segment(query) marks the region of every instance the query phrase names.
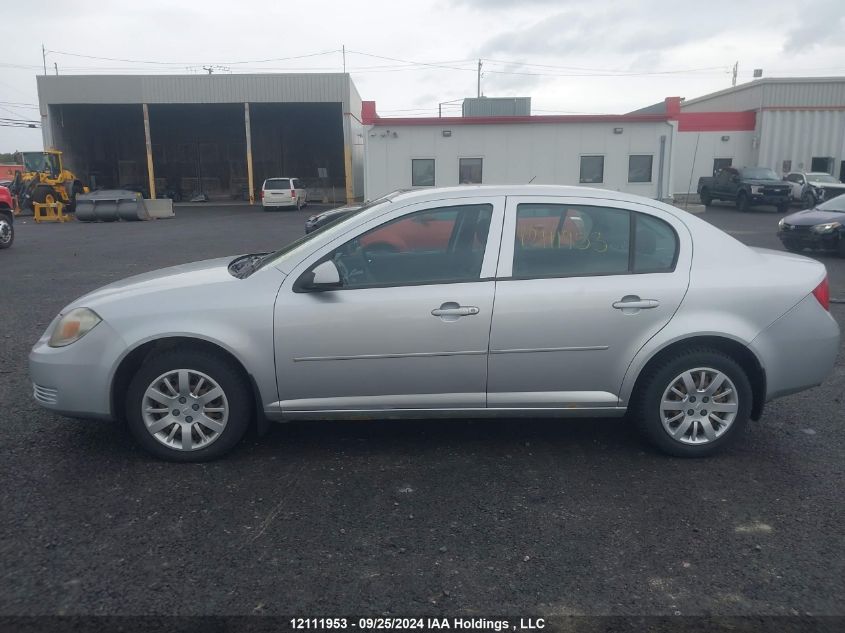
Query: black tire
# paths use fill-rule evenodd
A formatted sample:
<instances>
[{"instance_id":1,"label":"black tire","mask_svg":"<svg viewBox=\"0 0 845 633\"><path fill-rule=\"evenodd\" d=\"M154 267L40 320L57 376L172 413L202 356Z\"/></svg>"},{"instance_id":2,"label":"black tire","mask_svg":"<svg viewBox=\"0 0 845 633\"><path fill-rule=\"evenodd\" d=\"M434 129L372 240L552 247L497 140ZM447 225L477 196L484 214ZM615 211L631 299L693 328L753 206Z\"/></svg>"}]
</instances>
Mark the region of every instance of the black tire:
<instances>
[{"instance_id":1,"label":"black tire","mask_svg":"<svg viewBox=\"0 0 845 633\"><path fill-rule=\"evenodd\" d=\"M807 191L802 194L801 205L802 209L813 209L816 205L816 200L814 195L811 192Z\"/></svg>"},{"instance_id":2,"label":"black tire","mask_svg":"<svg viewBox=\"0 0 845 633\"><path fill-rule=\"evenodd\" d=\"M125 416L129 429L139 444L150 453L161 459L178 462L199 462L212 460L220 457L232 450L245 434L253 418L253 403L252 392L247 379L239 367L223 355L189 347L179 347L156 354L146 360L131 380L127 393ZM228 420L216 439L204 447L189 451L184 451L165 446L148 431L142 415L145 392L157 378L171 370L188 369L206 374L222 389L229 407Z\"/></svg>"},{"instance_id":3,"label":"black tire","mask_svg":"<svg viewBox=\"0 0 845 633\"><path fill-rule=\"evenodd\" d=\"M48 201L48 197L52 197L52 201L60 201L60 198L50 186L39 185L34 189L32 196L32 203L44 203Z\"/></svg>"},{"instance_id":4,"label":"black tire","mask_svg":"<svg viewBox=\"0 0 845 633\"><path fill-rule=\"evenodd\" d=\"M746 426L752 407L752 390L748 377L738 363L731 357L716 349L701 347L683 351L650 369L638 383L638 394L634 394L635 398L634 411L640 429L648 441L667 454L680 457L705 457L723 449L741 436ZM675 439L663 428L660 405L664 393L675 378L684 372L701 367L712 368L726 375L733 383L736 388L737 408L736 417L723 433L715 439L702 444L688 444Z\"/></svg>"},{"instance_id":5,"label":"black tire","mask_svg":"<svg viewBox=\"0 0 845 633\"><path fill-rule=\"evenodd\" d=\"M4 209L0 211L0 249L6 249L11 247L14 241L14 221L10 211Z\"/></svg>"},{"instance_id":6,"label":"black tire","mask_svg":"<svg viewBox=\"0 0 845 633\"><path fill-rule=\"evenodd\" d=\"M839 235L837 252L840 257L845 258L845 233L840 233Z\"/></svg>"},{"instance_id":7,"label":"black tire","mask_svg":"<svg viewBox=\"0 0 845 633\"><path fill-rule=\"evenodd\" d=\"M78 181L74 181L71 188L69 199L69 201L67 205L66 212L71 213L75 213L75 209L77 201L77 196L84 193L84 188L82 184Z\"/></svg>"},{"instance_id":8,"label":"black tire","mask_svg":"<svg viewBox=\"0 0 845 633\"><path fill-rule=\"evenodd\" d=\"M747 194L740 192L737 197L736 202L737 209L741 212L748 212L750 209L750 201Z\"/></svg>"},{"instance_id":9,"label":"black tire","mask_svg":"<svg viewBox=\"0 0 845 633\"><path fill-rule=\"evenodd\" d=\"M710 206L714 200L709 193L705 188L700 194L700 199L701 203L705 206Z\"/></svg>"}]
</instances>

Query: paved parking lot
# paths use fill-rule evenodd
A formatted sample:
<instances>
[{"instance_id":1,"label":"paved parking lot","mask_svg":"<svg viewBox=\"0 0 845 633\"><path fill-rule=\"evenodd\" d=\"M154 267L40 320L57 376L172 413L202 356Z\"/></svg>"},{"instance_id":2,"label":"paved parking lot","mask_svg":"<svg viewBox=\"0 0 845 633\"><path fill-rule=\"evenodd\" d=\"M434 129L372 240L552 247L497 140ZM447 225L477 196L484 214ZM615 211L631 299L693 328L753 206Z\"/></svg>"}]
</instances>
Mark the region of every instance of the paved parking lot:
<instances>
[{"instance_id":1,"label":"paved parking lot","mask_svg":"<svg viewBox=\"0 0 845 633\"><path fill-rule=\"evenodd\" d=\"M280 424L261 440L251 437L228 459L198 466L157 462L138 450L119 424L61 419L37 407L30 398L25 355L56 312L72 299L112 280L163 266L220 255L273 249L300 235L308 211L264 214L258 208L209 206L178 209L176 219L142 223L38 225L22 219L13 249L0 252L2 337L0 349L0 614L278 614L312 616L347 614L845 614L845 557L842 550L845 519L845 368L842 362L822 387L771 403L735 449L709 460L668 459L645 446L625 420L535 420ZM780 248L774 232L779 214L712 207L702 217L752 245ZM845 298L845 260L826 258L834 297ZM845 305L834 305L834 315L845 324Z\"/></svg>"}]
</instances>

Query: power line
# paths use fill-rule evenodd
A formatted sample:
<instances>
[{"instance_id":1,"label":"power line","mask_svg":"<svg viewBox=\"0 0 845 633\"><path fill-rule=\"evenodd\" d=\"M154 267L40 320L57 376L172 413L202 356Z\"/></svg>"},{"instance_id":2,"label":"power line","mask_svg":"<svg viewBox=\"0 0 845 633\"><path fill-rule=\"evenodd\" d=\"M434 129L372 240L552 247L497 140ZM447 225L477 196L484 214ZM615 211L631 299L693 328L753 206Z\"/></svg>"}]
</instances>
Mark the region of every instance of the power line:
<instances>
[{"instance_id":1,"label":"power line","mask_svg":"<svg viewBox=\"0 0 845 633\"><path fill-rule=\"evenodd\" d=\"M157 60L143 60L123 58L116 58L75 53L65 51L47 50L46 53L97 60L169 66L194 66L212 63L207 61L195 61L187 62L181 61L177 62L173 61L170 62ZM331 50L312 53L295 56L250 60L246 60L222 62L213 62L214 64L227 66L293 60L332 54L339 53L341 49L333 49Z\"/></svg>"}]
</instances>

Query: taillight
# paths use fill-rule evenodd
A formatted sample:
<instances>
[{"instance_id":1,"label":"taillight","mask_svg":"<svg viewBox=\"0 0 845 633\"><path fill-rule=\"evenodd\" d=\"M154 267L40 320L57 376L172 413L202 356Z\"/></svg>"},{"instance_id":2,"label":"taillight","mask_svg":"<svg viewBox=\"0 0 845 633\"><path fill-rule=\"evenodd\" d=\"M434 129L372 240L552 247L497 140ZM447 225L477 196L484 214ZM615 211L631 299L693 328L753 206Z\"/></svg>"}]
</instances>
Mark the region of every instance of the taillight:
<instances>
[{"instance_id":1,"label":"taillight","mask_svg":"<svg viewBox=\"0 0 845 633\"><path fill-rule=\"evenodd\" d=\"M290 194L290 195L292 199L296 197L296 194L294 189L291 189Z\"/></svg>"},{"instance_id":2,"label":"taillight","mask_svg":"<svg viewBox=\"0 0 845 633\"><path fill-rule=\"evenodd\" d=\"M826 275L822 282L814 289L812 293L825 310L829 311L830 301L830 295L828 279Z\"/></svg>"}]
</instances>

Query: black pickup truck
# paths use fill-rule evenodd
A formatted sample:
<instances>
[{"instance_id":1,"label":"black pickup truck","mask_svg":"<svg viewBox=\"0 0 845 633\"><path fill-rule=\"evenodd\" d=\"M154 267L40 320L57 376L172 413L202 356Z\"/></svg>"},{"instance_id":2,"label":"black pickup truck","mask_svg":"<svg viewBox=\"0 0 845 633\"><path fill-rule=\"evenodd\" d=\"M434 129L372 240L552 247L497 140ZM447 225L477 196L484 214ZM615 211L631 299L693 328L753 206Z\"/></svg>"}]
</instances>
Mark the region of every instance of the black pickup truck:
<instances>
[{"instance_id":1,"label":"black pickup truck","mask_svg":"<svg viewBox=\"0 0 845 633\"><path fill-rule=\"evenodd\" d=\"M723 200L734 201L738 209L744 212L757 205L774 205L780 213L788 211L791 195L790 185L779 178L775 171L769 168L755 167L738 169L730 167L721 170L713 177L703 177L699 179L697 191L702 203L707 206L714 200Z\"/></svg>"}]
</instances>

